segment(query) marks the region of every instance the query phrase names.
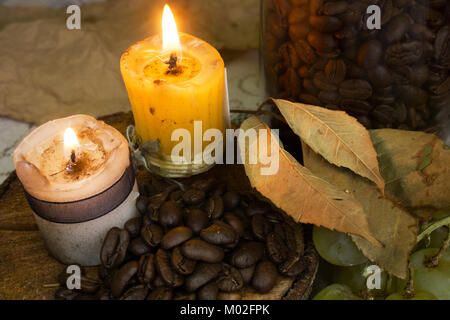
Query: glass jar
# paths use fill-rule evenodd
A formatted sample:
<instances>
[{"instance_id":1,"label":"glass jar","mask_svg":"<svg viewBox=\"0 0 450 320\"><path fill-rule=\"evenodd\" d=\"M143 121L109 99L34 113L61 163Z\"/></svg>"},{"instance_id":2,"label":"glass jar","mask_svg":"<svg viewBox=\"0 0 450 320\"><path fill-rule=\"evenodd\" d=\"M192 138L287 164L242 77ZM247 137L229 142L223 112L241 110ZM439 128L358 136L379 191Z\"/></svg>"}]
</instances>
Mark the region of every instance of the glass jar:
<instances>
[{"instance_id":1,"label":"glass jar","mask_svg":"<svg viewBox=\"0 0 450 320\"><path fill-rule=\"evenodd\" d=\"M433 128L438 118L448 122L450 110L450 0L365 0L361 1L307 0L262 0L262 48L266 81L266 91L271 96L345 111L356 118L368 128L396 128L410 130L423 130Z\"/></svg>"}]
</instances>

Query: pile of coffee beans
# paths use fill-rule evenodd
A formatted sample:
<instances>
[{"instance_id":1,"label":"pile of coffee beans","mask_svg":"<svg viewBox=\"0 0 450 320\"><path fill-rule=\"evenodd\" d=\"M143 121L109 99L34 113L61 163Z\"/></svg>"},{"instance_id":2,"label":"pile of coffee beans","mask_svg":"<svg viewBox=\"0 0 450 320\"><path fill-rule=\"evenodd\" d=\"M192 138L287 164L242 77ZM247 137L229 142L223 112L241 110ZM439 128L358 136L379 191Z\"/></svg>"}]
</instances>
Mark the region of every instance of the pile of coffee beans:
<instances>
[{"instance_id":1,"label":"pile of coffee beans","mask_svg":"<svg viewBox=\"0 0 450 320\"><path fill-rule=\"evenodd\" d=\"M162 192L149 197L141 195L137 201L137 208L141 215L128 221L122 229L115 227L108 232L104 241L100 255L102 265L99 274L100 282L83 277L81 283L81 290L75 291L64 289L58 290L56 297L60 299L145 299L149 300L190 299L220 299L222 293L231 293L247 289L262 293L269 293L279 280L279 276L296 277L304 271L307 265L304 255L303 228L285 214L280 212L267 203L259 200L249 194L241 194L227 189L225 185L217 182L213 179L202 179L194 182L184 191L173 185L168 187ZM63 275L60 282L64 285L67 275Z\"/></svg>"},{"instance_id":2,"label":"pile of coffee beans","mask_svg":"<svg viewBox=\"0 0 450 320\"><path fill-rule=\"evenodd\" d=\"M365 0L361 1L307 0L265 0L264 22L265 64L268 89L273 96L344 111L354 116L368 128L395 128L411 130L418 130L430 127L437 113L450 105L450 0ZM367 14L367 8L371 5L377 5L381 10L381 29L369 29L367 21L373 14Z\"/></svg>"}]
</instances>

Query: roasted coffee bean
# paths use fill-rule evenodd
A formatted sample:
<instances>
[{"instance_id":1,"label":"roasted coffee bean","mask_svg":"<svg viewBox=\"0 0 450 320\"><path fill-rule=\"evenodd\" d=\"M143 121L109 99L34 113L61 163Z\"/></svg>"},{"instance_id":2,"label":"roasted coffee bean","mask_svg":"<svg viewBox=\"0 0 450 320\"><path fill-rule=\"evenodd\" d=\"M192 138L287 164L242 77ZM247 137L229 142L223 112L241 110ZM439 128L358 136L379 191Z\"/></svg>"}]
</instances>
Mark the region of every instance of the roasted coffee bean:
<instances>
[{"instance_id":1,"label":"roasted coffee bean","mask_svg":"<svg viewBox=\"0 0 450 320\"><path fill-rule=\"evenodd\" d=\"M136 201L136 208L138 209L139 213L143 215L144 214L146 213L147 207L149 201L147 197L142 195L140 195Z\"/></svg>"},{"instance_id":2,"label":"roasted coffee bean","mask_svg":"<svg viewBox=\"0 0 450 320\"><path fill-rule=\"evenodd\" d=\"M352 99L343 99L342 98L341 103L343 109L351 114L358 115L368 115L372 107L371 106L368 102L360 100Z\"/></svg>"},{"instance_id":3,"label":"roasted coffee bean","mask_svg":"<svg viewBox=\"0 0 450 320\"><path fill-rule=\"evenodd\" d=\"M222 265L219 263L199 263L194 272L186 278L185 283L185 289L189 292L193 292L217 277L221 273L222 269Z\"/></svg>"},{"instance_id":4,"label":"roasted coffee bean","mask_svg":"<svg viewBox=\"0 0 450 320\"><path fill-rule=\"evenodd\" d=\"M327 15L332 15L330 16L337 15L343 13L347 10L348 6L348 2L344 1L337 1L333 2L328 2L323 5L320 11L324 14Z\"/></svg>"},{"instance_id":5,"label":"roasted coffee bean","mask_svg":"<svg viewBox=\"0 0 450 320\"><path fill-rule=\"evenodd\" d=\"M341 83L339 89L339 94L343 97L349 99L355 99L364 100L368 98L372 95L373 91L370 83L364 80L358 79L352 79L350 80L346 80Z\"/></svg>"},{"instance_id":6,"label":"roasted coffee bean","mask_svg":"<svg viewBox=\"0 0 450 320\"><path fill-rule=\"evenodd\" d=\"M179 247L177 247L172 250L171 257L171 264L175 271L182 275L187 275L191 274L194 270L196 265L196 261L195 260L191 260L183 256Z\"/></svg>"},{"instance_id":7,"label":"roasted coffee bean","mask_svg":"<svg viewBox=\"0 0 450 320\"><path fill-rule=\"evenodd\" d=\"M334 32L340 29L343 25L343 23L339 18L331 16L315 16L313 15L309 17L309 22L311 26L318 30L318 31L327 33Z\"/></svg>"},{"instance_id":8,"label":"roasted coffee bean","mask_svg":"<svg viewBox=\"0 0 450 320\"><path fill-rule=\"evenodd\" d=\"M158 273L157 275L153 281L153 287L165 287L166 285L165 281L162 278Z\"/></svg>"},{"instance_id":9,"label":"roasted coffee bean","mask_svg":"<svg viewBox=\"0 0 450 320\"><path fill-rule=\"evenodd\" d=\"M137 274L137 278L139 282L143 284L148 285L153 281L156 275L155 258L154 254L150 253L151 254L145 254L141 256L139 260L139 264Z\"/></svg>"},{"instance_id":10,"label":"roasted coffee bean","mask_svg":"<svg viewBox=\"0 0 450 320\"><path fill-rule=\"evenodd\" d=\"M383 35L384 39L387 43L391 43L396 42L402 39L408 30L410 26L410 21L406 14L399 14L392 18L383 30Z\"/></svg>"},{"instance_id":11,"label":"roasted coffee bean","mask_svg":"<svg viewBox=\"0 0 450 320\"><path fill-rule=\"evenodd\" d=\"M208 192L212 190L216 182L213 178L208 178L206 179L200 179L194 182L191 186L194 189L201 190L205 192Z\"/></svg>"},{"instance_id":12,"label":"roasted coffee bean","mask_svg":"<svg viewBox=\"0 0 450 320\"><path fill-rule=\"evenodd\" d=\"M272 224L262 215L255 215L252 217L251 224L252 230L254 235L258 240L263 241L266 237L272 230Z\"/></svg>"},{"instance_id":13,"label":"roasted coffee bean","mask_svg":"<svg viewBox=\"0 0 450 320\"><path fill-rule=\"evenodd\" d=\"M318 95L318 98L325 104L330 104L335 105L339 104L339 103L341 99L340 95L335 91L320 91Z\"/></svg>"},{"instance_id":14,"label":"roasted coffee bean","mask_svg":"<svg viewBox=\"0 0 450 320\"><path fill-rule=\"evenodd\" d=\"M191 293L190 293L183 291L178 290L174 292L173 300L187 300L191 301L192 300L196 300L197 296L195 292Z\"/></svg>"},{"instance_id":15,"label":"roasted coffee bean","mask_svg":"<svg viewBox=\"0 0 450 320\"><path fill-rule=\"evenodd\" d=\"M128 247L128 251L132 253L132 254L136 256L140 256L148 253L152 251L152 248L149 246L147 244L142 238L143 237L139 237L132 240L131 241Z\"/></svg>"},{"instance_id":16,"label":"roasted coffee bean","mask_svg":"<svg viewBox=\"0 0 450 320\"><path fill-rule=\"evenodd\" d=\"M173 296L173 290L169 288L163 287L158 287L155 289L148 295L146 300L171 300Z\"/></svg>"},{"instance_id":17,"label":"roasted coffee bean","mask_svg":"<svg viewBox=\"0 0 450 320\"><path fill-rule=\"evenodd\" d=\"M216 300L218 295L219 289L218 285L213 281L212 281L202 287L198 290L197 295L199 300Z\"/></svg>"},{"instance_id":18,"label":"roasted coffee bean","mask_svg":"<svg viewBox=\"0 0 450 320\"><path fill-rule=\"evenodd\" d=\"M229 213L225 213L224 218L224 220L227 224L231 226L237 235L237 238L242 236L244 234L245 228L244 224L242 220L237 214L228 212Z\"/></svg>"},{"instance_id":19,"label":"roasted coffee bean","mask_svg":"<svg viewBox=\"0 0 450 320\"><path fill-rule=\"evenodd\" d=\"M377 65L367 70L369 78L371 82L375 87L380 88L384 88L390 86L393 82L394 80L390 71L384 66L380 64Z\"/></svg>"},{"instance_id":20,"label":"roasted coffee bean","mask_svg":"<svg viewBox=\"0 0 450 320\"><path fill-rule=\"evenodd\" d=\"M191 238L193 234L192 230L187 227L181 226L172 229L165 234L161 241L161 246L162 248L167 250L179 245L184 242Z\"/></svg>"},{"instance_id":21,"label":"roasted coffee bean","mask_svg":"<svg viewBox=\"0 0 450 320\"><path fill-rule=\"evenodd\" d=\"M267 252L269 257L274 263L279 264L283 262L287 259L289 252L288 248L279 234L274 232L272 232L267 235L266 242L266 246Z\"/></svg>"},{"instance_id":22,"label":"roasted coffee bean","mask_svg":"<svg viewBox=\"0 0 450 320\"><path fill-rule=\"evenodd\" d=\"M155 263L156 269L158 273L161 277L167 286L173 288L180 287L184 282L184 278L173 270L171 266L169 253L162 249L158 249L156 254Z\"/></svg>"},{"instance_id":23,"label":"roasted coffee bean","mask_svg":"<svg viewBox=\"0 0 450 320\"><path fill-rule=\"evenodd\" d=\"M204 200L205 196L205 192L202 190L194 189L190 189L186 191L185 191L183 195L183 201L188 204L191 205L195 205L200 203Z\"/></svg>"},{"instance_id":24,"label":"roasted coffee bean","mask_svg":"<svg viewBox=\"0 0 450 320\"><path fill-rule=\"evenodd\" d=\"M125 291L125 292L120 298L120 300L143 300L147 297L148 291L148 287L147 287L143 285L137 285L132 287Z\"/></svg>"},{"instance_id":25,"label":"roasted coffee bean","mask_svg":"<svg viewBox=\"0 0 450 320\"><path fill-rule=\"evenodd\" d=\"M240 269L247 268L255 264L263 258L264 252L264 245L261 243L252 241L244 243L234 250L231 254L230 261L231 259L231 264Z\"/></svg>"},{"instance_id":26,"label":"roasted coffee bean","mask_svg":"<svg viewBox=\"0 0 450 320\"><path fill-rule=\"evenodd\" d=\"M375 108L375 109L371 111L371 115L378 121L382 123L392 123L394 120L393 116L394 112L394 108L388 105L380 105L376 107Z\"/></svg>"},{"instance_id":27,"label":"roasted coffee bean","mask_svg":"<svg viewBox=\"0 0 450 320\"><path fill-rule=\"evenodd\" d=\"M316 95L318 94L320 90L314 86L313 82L312 80L308 78L304 78L303 81L303 87L308 93L312 95Z\"/></svg>"},{"instance_id":28,"label":"roasted coffee bean","mask_svg":"<svg viewBox=\"0 0 450 320\"><path fill-rule=\"evenodd\" d=\"M330 80L336 84L340 84L345 78L346 74L346 66L343 60L341 59L331 59L329 61L325 67L325 76L330 79Z\"/></svg>"},{"instance_id":29,"label":"roasted coffee bean","mask_svg":"<svg viewBox=\"0 0 450 320\"><path fill-rule=\"evenodd\" d=\"M144 241L151 247L155 247L159 245L161 241L164 234L163 229L158 225L153 223L146 226L142 227L141 232L141 236Z\"/></svg>"},{"instance_id":30,"label":"roasted coffee bean","mask_svg":"<svg viewBox=\"0 0 450 320\"><path fill-rule=\"evenodd\" d=\"M298 68L300 64L300 60L295 51L295 49L291 42L286 42L286 43L281 46L280 45L279 54L280 54L282 63L286 66L289 66L293 68Z\"/></svg>"},{"instance_id":31,"label":"roasted coffee bean","mask_svg":"<svg viewBox=\"0 0 450 320\"><path fill-rule=\"evenodd\" d=\"M291 257L279 265L278 269L282 274L290 277L295 277L297 276L304 271L307 267L307 262L303 259L302 259L297 256L293 257Z\"/></svg>"},{"instance_id":32,"label":"roasted coffee bean","mask_svg":"<svg viewBox=\"0 0 450 320\"><path fill-rule=\"evenodd\" d=\"M409 27L409 34L415 39L421 41L430 41L434 40L435 36L435 35L427 26L420 24L414 24Z\"/></svg>"},{"instance_id":33,"label":"roasted coffee bean","mask_svg":"<svg viewBox=\"0 0 450 320\"><path fill-rule=\"evenodd\" d=\"M407 85L401 85L397 86L397 91L400 98L404 101L407 106L414 107L425 104L426 103L428 98L428 94L422 89L418 87Z\"/></svg>"},{"instance_id":34,"label":"roasted coffee bean","mask_svg":"<svg viewBox=\"0 0 450 320\"><path fill-rule=\"evenodd\" d=\"M322 0L310 0L309 3L309 11L310 15L316 15L322 6L324 1Z\"/></svg>"},{"instance_id":35,"label":"roasted coffee bean","mask_svg":"<svg viewBox=\"0 0 450 320\"><path fill-rule=\"evenodd\" d=\"M239 194L233 191L229 191L224 194L223 199L224 208L228 210L232 210L238 206L240 201L240 197Z\"/></svg>"},{"instance_id":36,"label":"roasted coffee bean","mask_svg":"<svg viewBox=\"0 0 450 320\"><path fill-rule=\"evenodd\" d=\"M182 197L184 193L182 190L176 190L172 192L171 192L169 196L169 200L174 202L178 202L182 200Z\"/></svg>"},{"instance_id":37,"label":"roasted coffee bean","mask_svg":"<svg viewBox=\"0 0 450 320\"><path fill-rule=\"evenodd\" d=\"M204 228L208 225L209 221L208 215L202 210L198 209L190 209L189 211L188 209L185 218L185 222L186 226L190 228L193 232L197 234Z\"/></svg>"},{"instance_id":38,"label":"roasted coffee bean","mask_svg":"<svg viewBox=\"0 0 450 320\"><path fill-rule=\"evenodd\" d=\"M335 91L337 88L337 86L325 75L323 71L318 71L314 76L313 80L313 84L318 88L324 91Z\"/></svg>"},{"instance_id":39,"label":"roasted coffee bean","mask_svg":"<svg viewBox=\"0 0 450 320\"><path fill-rule=\"evenodd\" d=\"M314 30L308 33L307 38L307 39L310 45L318 51L321 52L331 52L337 47L337 43L333 36L327 33L322 33L318 31Z\"/></svg>"},{"instance_id":40,"label":"roasted coffee bean","mask_svg":"<svg viewBox=\"0 0 450 320\"><path fill-rule=\"evenodd\" d=\"M204 229L200 233L200 237L209 243L216 245L226 245L231 244L237 240L238 236L232 227L225 223L221 222L217 222Z\"/></svg>"},{"instance_id":41,"label":"roasted coffee bean","mask_svg":"<svg viewBox=\"0 0 450 320\"><path fill-rule=\"evenodd\" d=\"M138 271L139 265L137 261L130 261L121 267L118 271L114 273L111 283L111 293L113 297L117 298L121 296L123 291Z\"/></svg>"},{"instance_id":42,"label":"roasted coffee bean","mask_svg":"<svg viewBox=\"0 0 450 320\"><path fill-rule=\"evenodd\" d=\"M246 214L250 217L251 217L258 214L264 214L271 209L269 205L267 203L260 201L254 201L253 203L252 201L246 209Z\"/></svg>"},{"instance_id":43,"label":"roasted coffee bean","mask_svg":"<svg viewBox=\"0 0 450 320\"><path fill-rule=\"evenodd\" d=\"M205 241L198 239L191 239L184 243L181 247L181 253L186 257L193 260L198 260L210 263L217 263L224 259L224 251L219 247L211 244Z\"/></svg>"},{"instance_id":44,"label":"roasted coffee bean","mask_svg":"<svg viewBox=\"0 0 450 320\"><path fill-rule=\"evenodd\" d=\"M441 28L440 28L436 35L436 38L434 42L434 59L439 62L442 66L447 68L447 73L450 66L450 26L447 25Z\"/></svg>"},{"instance_id":45,"label":"roasted coffee bean","mask_svg":"<svg viewBox=\"0 0 450 320\"><path fill-rule=\"evenodd\" d=\"M302 23L306 20L308 16L308 12L300 7L295 7L289 12L288 17L288 21L289 25L297 24L298 23Z\"/></svg>"},{"instance_id":46,"label":"roasted coffee bean","mask_svg":"<svg viewBox=\"0 0 450 320\"><path fill-rule=\"evenodd\" d=\"M252 285L258 292L262 293L266 293L270 291L275 285L278 278L278 274L277 270L275 266L272 262L268 261L261 261L256 267L255 272L252 279Z\"/></svg>"},{"instance_id":47,"label":"roasted coffee bean","mask_svg":"<svg viewBox=\"0 0 450 320\"><path fill-rule=\"evenodd\" d=\"M130 236L128 231L124 230L114 227L108 231L102 246L100 256L102 264L107 268L111 269L116 267L122 263L125 257L126 253L130 240Z\"/></svg>"},{"instance_id":48,"label":"roasted coffee bean","mask_svg":"<svg viewBox=\"0 0 450 320\"><path fill-rule=\"evenodd\" d=\"M212 191L211 190L209 195L210 197L219 196L223 196L223 195L226 191L226 185L223 183L218 183L217 185L216 183Z\"/></svg>"},{"instance_id":49,"label":"roasted coffee bean","mask_svg":"<svg viewBox=\"0 0 450 320\"><path fill-rule=\"evenodd\" d=\"M378 64L382 56L383 50L382 44L376 40L369 40L361 45L360 49L359 49L357 58L358 64L361 68L368 70Z\"/></svg>"},{"instance_id":50,"label":"roasted coffee bean","mask_svg":"<svg viewBox=\"0 0 450 320\"><path fill-rule=\"evenodd\" d=\"M300 101L307 104L316 105L320 105L321 103L321 101L316 97L310 94L300 94L299 97L299 101Z\"/></svg>"},{"instance_id":51,"label":"roasted coffee bean","mask_svg":"<svg viewBox=\"0 0 450 320\"><path fill-rule=\"evenodd\" d=\"M309 25L304 23L298 23L294 24L291 24L288 29L289 36L291 40L295 42L295 41L303 39L306 37L310 29Z\"/></svg>"},{"instance_id":52,"label":"roasted coffee bean","mask_svg":"<svg viewBox=\"0 0 450 320\"><path fill-rule=\"evenodd\" d=\"M136 217L127 221L124 226L124 229L128 231L130 235L131 238L135 238L139 236L142 225L142 217Z\"/></svg>"},{"instance_id":53,"label":"roasted coffee bean","mask_svg":"<svg viewBox=\"0 0 450 320\"><path fill-rule=\"evenodd\" d=\"M164 227L171 228L181 225L183 222L183 210L179 204L175 202L171 201L167 201L162 204L159 210L159 220L160 224Z\"/></svg>"},{"instance_id":54,"label":"roasted coffee bean","mask_svg":"<svg viewBox=\"0 0 450 320\"><path fill-rule=\"evenodd\" d=\"M397 43L393 44L386 49L385 54L385 60L388 65L392 67L397 67L405 65L409 65L415 63L421 59L423 54L423 46L421 42L417 41L409 41L407 42Z\"/></svg>"},{"instance_id":55,"label":"roasted coffee bean","mask_svg":"<svg viewBox=\"0 0 450 320\"><path fill-rule=\"evenodd\" d=\"M407 117L407 111L408 113L405 103L402 101L398 101L395 105L395 109L393 115L394 121L398 123L403 123L406 121Z\"/></svg>"},{"instance_id":56,"label":"roasted coffee bean","mask_svg":"<svg viewBox=\"0 0 450 320\"><path fill-rule=\"evenodd\" d=\"M294 43L294 47L299 58L304 62L311 65L315 63L317 57L313 49L307 41L303 40L298 40Z\"/></svg>"},{"instance_id":57,"label":"roasted coffee bean","mask_svg":"<svg viewBox=\"0 0 450 320\"><path fill-rule=\"evenodd\" d=\"M255 270L256 265L252 265L252 266L245 268L239 269L240 272L242 276L244 284L247 285L252 282L251 281Z\"/></svg>"},{"instance_id":58,"label":"roasted coffee bean","mask_svg":"<svg viewBox=\"0 0 450 320\"><path fill-rule=\"evenodd\" d=\"M207 200L205 204L204 209L208 217L212 219L219 219L222 215L224 211L224 204L223 200L221 196L213 196Z\"/></svg>"},{"instance_id":59,"label":"roasted coffee bean","mask_svg":"<svg viewBox=\"0 0 450 320\"><path fill-rule=\"evenodd\" d=\"M222 272L217 279L216 282L220 290L224 292L234 292L239 290L243 287L244 283L242 276L239 270L230 265L224 263L222 266L223 268Z\"/></svg>"}]
</instances>

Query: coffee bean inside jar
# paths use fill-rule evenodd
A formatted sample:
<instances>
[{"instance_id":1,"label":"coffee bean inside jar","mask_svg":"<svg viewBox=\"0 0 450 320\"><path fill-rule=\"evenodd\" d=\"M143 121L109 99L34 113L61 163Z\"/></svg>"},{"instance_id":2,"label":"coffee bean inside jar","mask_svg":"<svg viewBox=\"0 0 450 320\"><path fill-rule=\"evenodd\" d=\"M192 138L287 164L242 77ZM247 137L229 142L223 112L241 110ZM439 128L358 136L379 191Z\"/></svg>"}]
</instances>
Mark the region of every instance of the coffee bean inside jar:
<instances>
[{"instance_id":1,"label":"coffee bean inside jar","mask_svg":"<svg viewBox=\"0 0 450 320\"><path fill-rule=\"evenodd\" d=\"M171 186L159 194L148 197L141 195L137 205L140 209L141 215L128 221L122 229L115 227L107 233L100 254L102 264L99 273L100 280L92 280L84 276L81 289L73 292L69 290L58 290L57 299L85 299L89 298L133 300L202 299L206 300L223 298L227 294L234 294L244 290L251 290L262 294L270 292L283 276L293 279L306 269L307 261L304 257L303 228L285 214L275 209L268 203L258 200L253 194L241 194L213 180L198 179L183 191Z\"/></svg>"},{"instance_id":2,"label":"coffee bean inside jar","mask_svg":"<svg viewBox=\"0 0 450 320\"><path fill-rule=\"evenodd\" d=\"M396 128L410 130L422 130L430 128L435 121L434 117L450 104L450 1L350 0L346 1L324 0L263 0L263 49L267 91L271 96L324 107L336 110L343 110L355 117L367 128ZM366 9L375 4L380 10L380 30L370 26L375 17Z\"/></svg>"}]
</instances>

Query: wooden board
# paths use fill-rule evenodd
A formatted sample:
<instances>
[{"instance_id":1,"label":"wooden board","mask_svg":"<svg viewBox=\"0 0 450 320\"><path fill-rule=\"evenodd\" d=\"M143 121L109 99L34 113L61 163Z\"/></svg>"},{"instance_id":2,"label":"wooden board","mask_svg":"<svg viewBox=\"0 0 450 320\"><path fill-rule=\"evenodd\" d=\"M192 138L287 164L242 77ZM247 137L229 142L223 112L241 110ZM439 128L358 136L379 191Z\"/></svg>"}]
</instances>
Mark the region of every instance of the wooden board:
<instances>
[{"instance_id":1,"label":"wooden board","mask_svg":"<svg viewBox=\"0 0 450 320\"><path fill-rule=\"evenodd\" d=\"M32 216L32 212L27 203L20 182L14 172L9 177L0 187L0 299L52 299L56 288L51 284L55 284L58 274L64 270L65 266L54 259L49 255ZM309 262L308 268L290 286L289 290L285 291L282 296L283 299L303 299L308 296L318 268L318 257L310 241L307 242L306 258ZM230 187L240 192L248 192L252 190L242 165L218 165L204 174L205 177L210 176L226 181ZM125 135L126 127L133 122L131 113L122 113L105 117L103 120L118 129L121 133ZM157 189L157 184L165 184L161 179L153 177L152 182ZM96 268L90 268L87 273L94 273ZM179 179L183 183L189 183L189 179ZM247 297L255 299L260 297L253 295ZM138 174L149 176L145 171ZM269 295L261 298L270 298Z\"/></svg>"}]
</instances>

